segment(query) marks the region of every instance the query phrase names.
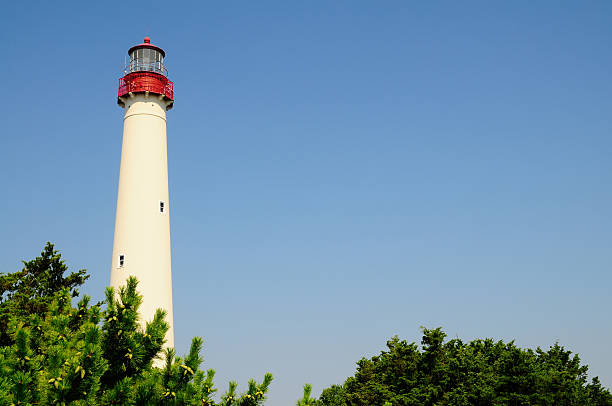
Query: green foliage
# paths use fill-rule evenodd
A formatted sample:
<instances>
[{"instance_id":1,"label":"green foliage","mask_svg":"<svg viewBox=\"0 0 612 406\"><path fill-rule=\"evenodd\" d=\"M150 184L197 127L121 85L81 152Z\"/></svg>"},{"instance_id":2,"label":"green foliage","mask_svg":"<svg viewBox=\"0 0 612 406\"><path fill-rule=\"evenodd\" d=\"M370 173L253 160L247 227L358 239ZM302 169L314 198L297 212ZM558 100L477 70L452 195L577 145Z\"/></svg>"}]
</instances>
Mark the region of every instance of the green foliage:
<instances>
[{"instance_id":1,"label":"green foliage","mask_svg":"<svg viewBox=\"0 0 612 406\"><path fill-rule=\"evenodd\" d=\"M389 404L394 406L411 405L458 405L473 406L496 405L560 405L597 406L612 405L612 394L602 387L597 377L587 384L587 366L581 365L579 357L555 343L547 352L539 348L535 350L517 348L513 342L507 343L490 339L480 339L465 343L458 338L444 342L446 335L441 329L423 329L421 347L395 337L387 342L387 350L369 359L362 358L357 364L356 375L348 378L342 386L335 385L323 391L319 400L322 406L365 406Z\"/></svg>"},{"instance_id":2,"label":"green foliage","mask_svg":"<svg viewBox=\"0 0 612 406\"><path fill-rule=\"evenodd\" d=\"M7 274L0 273L0 346L12 345L12 341L8 333L8 323L10 317L25 318L32 313L41 314L46 313L54 294L66 288L72 297L78 296L77 287L81 286L89 277L84 269L64 277L67 267L52 243L47 242L40 256L28 262L23 261L23 267L21 271Z\"/></svg>"},{"instance_id":3,"label":"green foliage","mask_svg":"<svg viewBox=\"0 0 612 406\"><path fill-rule=\"evenodd\" d=\"M263 404L272 378L272 374L266 374L261 384L250 379L247 391L238 395L236 382L229 382L229 388L218 403L213 397L217 391L213 382L215 371L211 369L204 371L199 369L202 363L201 353L203 342L201 338L194 338L189 353L183 358L175 357L172 349L164 350L165 368L159 369L152 366L154 358L161 352L168 325L161 310L142 328L138 319L138 310L143 298L137 293L137 282L135 278L128 279L127 284L116 292L110 287L106 292L105 310L102 303L91 305L89 296L84 296L75 307L71 304L77 287L87 279L83 271L63 279L63 272L67 269L49 243L41 258L26 263L27 272L1 276L9 288L1 304L7 319L6 330L7 344L0 346L0 405L34 404L48 405L152 405L255 406ZM30 314L22 312L13 301L38 306ZM30 276L33 268L37 275L45 275L40 283L32 283ZM25 282L19 280L17 274L25 276Z\"/></svg>"},{"instance_id":4,"label":"green foliage","mask_svg":"<svg viewBox=\"0 0 612 406\"><path fill-rule=\"evenodd\" d=\"M312 390L312 385L308 384L304 384L304 390L303 397L297 401L297 402L296 406L316 406L319 402L315 399L317 398L312 398L310 397Z\"/></svg>"},{"instance_id":5,"label":"green foliage","mask_svg":"<svg viewBox=\"0 0 612 406\"><path fill-rule=\"evenodd\" d=\"M346 406L346 392L343 386L339 385L332 385L330 388L324 389L319 398L320 404L327 406Z\"/></svg>"}]
</instances>

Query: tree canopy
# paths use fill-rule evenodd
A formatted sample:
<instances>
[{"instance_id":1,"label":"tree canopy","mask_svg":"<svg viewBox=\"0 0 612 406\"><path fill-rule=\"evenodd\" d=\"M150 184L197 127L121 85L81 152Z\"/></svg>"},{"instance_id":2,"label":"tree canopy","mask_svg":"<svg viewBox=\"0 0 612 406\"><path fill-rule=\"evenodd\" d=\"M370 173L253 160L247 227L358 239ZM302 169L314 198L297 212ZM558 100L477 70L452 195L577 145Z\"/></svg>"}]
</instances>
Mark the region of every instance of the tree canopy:
<instances>
[{"instance_id":1,"label":"tree canopy","mask_svg":"<svg viewBox=\"0 0 612 406\"><path fill-rule=\"evenodd\" d=\"M237 383L232 381L220 397L214 383L215 370L201 370L203 340L196 336L186 357L176 357L173 348L162 351L167 325L164 311L160 310L141 328L138 310L143 300L137 289L138 281L132 277L117 291L107 287L105 302L93 304L88 296L79 297L78 289L89 277L84 269L71 274L52 244L48 243L39 257L25 263L21 271L0 275L0 405L153 405L255 406L264 404L272 378L272 374L266 374L261 382L250 380L244 393L237 393ZM458 338L447 340L442 328L424 329L420 346L395 337L387 341L387 348L378 355L358 361L356 373L340 385L334 385L324 390L318 399L312 397L312 385L306 384L298 406L431 406L540 405L612 406L612 395L597 378L587 379L588 366L582 364L579 356L556 343L547 349L520 349L515 343L482 339L464 342ZM165 361L165 368L153 368L153 360L160 355Z\"/></svg>"},{"instance_id":2,"label":"tree canopy","mask_svg":"<svg viewBox=\"0 0 612 406\"><path fill-rule=\"evenodd\" d=\"M466 343L457 338L445 341L446 335L441 328L424 330L420 349L417 344L401 340L396 336L387 342L387 349L371 359L364 358L357 362L357 372L341 385L335 385L323 390L317 404L328 406L367 406L388 404L393 406L416 405L457 405L474 406L497 405L561 405L594 406L612 405L612 394L604 388L596 377L587 383L587 366L581 364L580 358L556 343L546 351L540 349L521 349L512 342L506 343L489 339L477 339Z\"/></svg>"},{"instance_id":3,"label":"tree canopy","mask_svg":"<svg viewBox=\"0 0 612 406\"><path fill-rule=\"evenodd\" d=\"M83 296L75 306L71 300L78 295L76 288L88 278L84 270L63 277L67 269L52 244L48 244L40 257L25 263L24 269L19 273L1 275L3 296L0 308L6 324L2 331L7 339L0 347L0 405L153 405L255 406L263 404L272 378L272 374L266 374L260 383L251 379L245 392L237 393L237 382L230 382L224 394L217 400L213 369L200 370L203 340L198 337L194 338L189 353L184 357L175 357L174 350L168 348L163 354L166 366L162 369L152 367L153 359L160 354L168 326L164 311L158 310L153 319L147 322L144 328L140 326L138 310L143 298L137 291L137 279L131 278L117 292L107 287L105 302L91 305L89 296Z\"/></svg>"},{"instance_id":4,"label":"tree canopy","mask_svg":"<svg viewBox=\"0 0 612 406\"><path fill-rule=\"evenodd\" d=\"M7 331L9 317L24 319L31 314L43 314L48 308L54 295L63 289L67 289L72 298L78 296L78 288L90 277L84 269L64 276L68 269L59 252L54 249L54 245L48 242L39 256L32 260L23 262L23 267L21 271L5 274L0 272L0 345L5 346L13 342Z\"/></svg>"}]
</instances>

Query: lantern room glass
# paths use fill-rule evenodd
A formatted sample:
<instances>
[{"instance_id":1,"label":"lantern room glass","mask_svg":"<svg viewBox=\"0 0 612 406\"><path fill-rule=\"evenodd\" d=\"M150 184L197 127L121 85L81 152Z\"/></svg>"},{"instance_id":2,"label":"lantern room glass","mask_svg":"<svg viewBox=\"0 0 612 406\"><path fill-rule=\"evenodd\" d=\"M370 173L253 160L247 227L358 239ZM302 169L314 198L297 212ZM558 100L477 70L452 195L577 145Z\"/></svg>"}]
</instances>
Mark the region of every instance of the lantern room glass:
<instances>
[{"instance_id":1,"label":"lantern room glass","mask_svg":"<svg viewBox=\"0 0 612 406\"><path fill-rule=\"evenodd\" d=\"M148 48L142 47L144 48L138 48L130 53L130 64L129 71L131 72L146 71L165 74L163 66L163 55L157 49Z\"/></svg>"}]
</instances>

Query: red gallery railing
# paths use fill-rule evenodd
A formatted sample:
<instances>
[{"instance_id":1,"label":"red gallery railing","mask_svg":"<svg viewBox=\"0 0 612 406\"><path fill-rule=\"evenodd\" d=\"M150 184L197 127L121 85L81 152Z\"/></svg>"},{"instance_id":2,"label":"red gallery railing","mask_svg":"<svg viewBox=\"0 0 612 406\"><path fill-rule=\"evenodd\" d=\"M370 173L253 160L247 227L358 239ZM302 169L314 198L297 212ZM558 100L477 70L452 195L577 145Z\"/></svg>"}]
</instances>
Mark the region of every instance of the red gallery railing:
<instances>
[{"instance_id":1,"label":"red gallery railing","mask_svg":"<svg viewBox=\"0 0 612 406\"><path fill-rule=\"evenodd\" d=\"M125 74L125 76L119 79L118 97L120 98L132 93L137 93L148 92L165 96L172 101L174 101L174 97L173 82L169 80L166 76L158 73L142 71Z\"/></svg>"}]
</instances>

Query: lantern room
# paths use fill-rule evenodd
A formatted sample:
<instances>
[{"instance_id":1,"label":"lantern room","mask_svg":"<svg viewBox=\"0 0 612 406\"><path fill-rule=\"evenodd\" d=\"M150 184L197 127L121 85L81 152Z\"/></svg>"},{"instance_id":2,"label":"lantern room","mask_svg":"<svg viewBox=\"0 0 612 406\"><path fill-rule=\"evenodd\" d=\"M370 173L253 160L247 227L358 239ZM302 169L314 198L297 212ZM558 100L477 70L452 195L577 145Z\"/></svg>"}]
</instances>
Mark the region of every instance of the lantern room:
<instances>
[{"instance_id":1,"label":"lantern room","mask_svg":"<svg viewBox=\"0 0 612 406\"><path fill-rule=\"evenodd\" d=\"M131 47L128 52L130 59L129 63L125 67L123 77L119 79L119 83L118 98L117 102L121 107L125 107L125 101L127 97L132 97L136 94L143 93L147 96L150 94L157 95L162 99L167 100L167 109L172 108L174 99L173 84L168 78L168 73L164 66L165 51L156 45L151 44L150 38L146 36L143 43Z\"/></svg>"},{"instance_id":2,"label":"lantern room","mask_svg":"<svg viewBox=\"0 0 612 406\"><path fill-rule=\"evenodd\" d=\"M150 43L150 39L148 36L144 38L144 43L132 47L128 52L130 59L129 70L130 72L147 71L159 73L167 76L167 74L164 70L163 64L163 60L165 56L165 52L160 48Z\"/></svg>"}]
</instances>

